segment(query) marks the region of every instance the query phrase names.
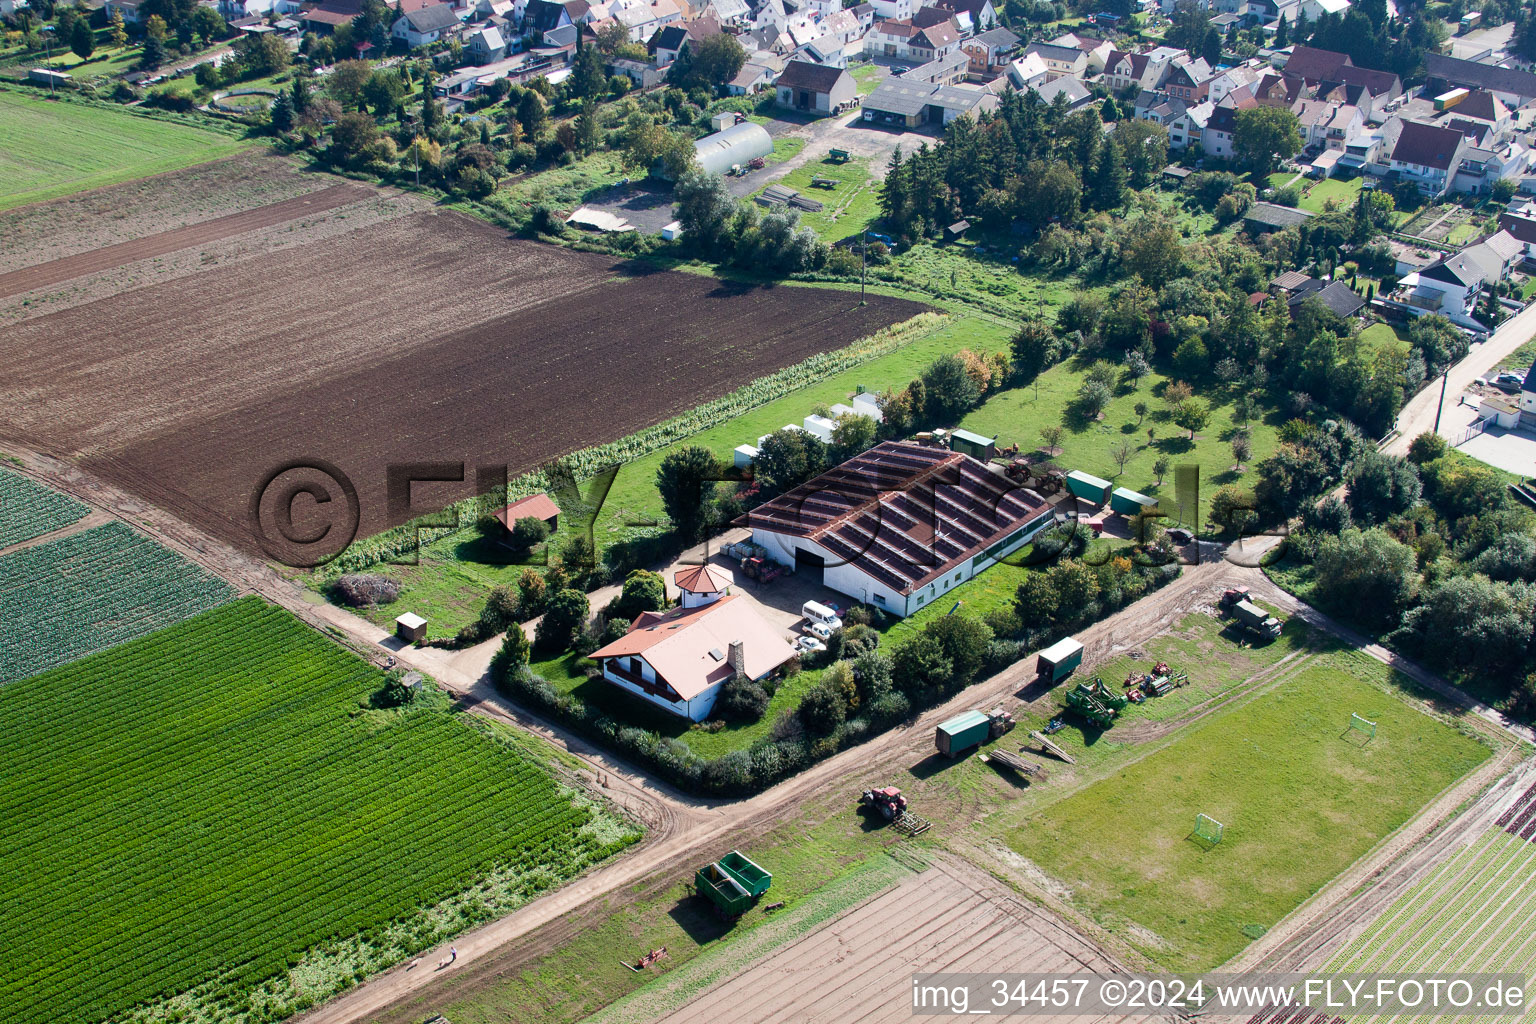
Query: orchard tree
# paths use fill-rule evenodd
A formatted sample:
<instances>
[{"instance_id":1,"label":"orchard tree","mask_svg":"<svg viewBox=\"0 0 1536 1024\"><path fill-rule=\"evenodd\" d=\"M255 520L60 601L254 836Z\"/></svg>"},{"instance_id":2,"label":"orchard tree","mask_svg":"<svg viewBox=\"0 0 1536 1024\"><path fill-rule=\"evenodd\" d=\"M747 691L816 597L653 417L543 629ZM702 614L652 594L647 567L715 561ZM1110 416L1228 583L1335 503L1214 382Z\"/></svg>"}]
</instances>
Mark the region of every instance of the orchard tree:
<instances>
[{"instance_id":1,"label":"orchard tree","mask_svg":"<svg viewBox=\"0 0 1536 1024\"><path fill-rule=\"evenodd\" d=\"M1206 426L1209 418L1209 411L1205 404L1193 399L1188 399L1174 408L1172 414L1173 422L1183 429L1190 431L1189 439L1193 441L1198 431Z\"/></svg>"}]
</instances>

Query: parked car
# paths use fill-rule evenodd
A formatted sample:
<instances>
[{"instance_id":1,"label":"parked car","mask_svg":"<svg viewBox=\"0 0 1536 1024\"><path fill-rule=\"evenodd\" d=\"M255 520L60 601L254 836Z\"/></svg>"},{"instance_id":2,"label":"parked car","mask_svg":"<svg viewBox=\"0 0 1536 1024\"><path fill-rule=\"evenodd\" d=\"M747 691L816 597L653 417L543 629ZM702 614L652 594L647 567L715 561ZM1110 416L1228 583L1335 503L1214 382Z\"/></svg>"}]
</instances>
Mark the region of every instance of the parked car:
<instances>
[{"instance_id":1,"label":"parked car","mask_svg":"<svg viewBox=\"0 0 1536 1024\"><path fill-rule=\"evenodd\" d=\"M794 641L793 647L800 653L807 653L823 651L827 649L825 643L818 639L812 636L801 636Z\"/></svg>"},{"instance_id":2,"label":"parked car","mask_svg":"<svg viewBox=\"0 0 1536 1024\"><path fill-rule=\"evenodd\" d=\"M834 629L821 622L807 621L802 628L803 632L816 639L823 642L830 639Z\"/></svg>"}]
</instances>

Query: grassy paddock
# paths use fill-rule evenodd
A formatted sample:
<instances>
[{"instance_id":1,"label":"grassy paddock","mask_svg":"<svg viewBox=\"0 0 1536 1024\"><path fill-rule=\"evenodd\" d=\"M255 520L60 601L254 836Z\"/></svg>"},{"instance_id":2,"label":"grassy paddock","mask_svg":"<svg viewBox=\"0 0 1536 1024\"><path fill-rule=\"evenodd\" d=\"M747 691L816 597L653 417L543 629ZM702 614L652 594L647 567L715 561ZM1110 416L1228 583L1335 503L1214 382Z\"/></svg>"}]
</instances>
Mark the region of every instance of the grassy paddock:
<instances>
[{"instance_id":1,"label":"grassy paddock","mask_svg":"<svg viewBox=\"0 0 1536 1024\"><path fill-rule=\"evenodd\" d=\"M0 88L0 210L186 167L236 153L252 144L221 133L132 113L122 108L65 100L52 101L40 96Z\"/></svg>"},{"instance_id":2,"label":"grassy paddock","mask_svg":"<svg viewBox=\"0 0 1536 1024\"><path fill-rule=\"evenodd\" d=\"M1287 682L1181 734L1174 743L1033 814L1004 837L1011 847L1071 888L1070 901L1166 968L1202 971L1222 964L1418 811L1428 800L1490 756L1489 746L1402 698L1400 677L1362 654L1347 652L1316 659ZM1198 812L1226 823L1224 841L1206 850L1190 839ZM1345 735L1351 711L1379 723L1377 738L1365 744Z\"/></svg>"}]
</instances>

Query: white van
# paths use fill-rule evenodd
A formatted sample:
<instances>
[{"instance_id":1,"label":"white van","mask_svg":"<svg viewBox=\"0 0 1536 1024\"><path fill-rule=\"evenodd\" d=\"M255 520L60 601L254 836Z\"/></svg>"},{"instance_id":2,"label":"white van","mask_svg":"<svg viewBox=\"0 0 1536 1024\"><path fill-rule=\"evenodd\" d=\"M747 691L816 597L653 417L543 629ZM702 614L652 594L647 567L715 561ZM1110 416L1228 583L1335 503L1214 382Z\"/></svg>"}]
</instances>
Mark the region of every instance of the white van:
<instances>
[{"instance_id":1,"label":"white van","mask_svg":"<svg viewBox=\"0 0 1536 1024\"><path fill-rule=\"evenodd\" d=\"M809 622L817 622L825 625L830 629L835 630L842 627L842 621L832 609L813 601L809 601L802 606L802 616Z\"/></svg>"}]
</instances>

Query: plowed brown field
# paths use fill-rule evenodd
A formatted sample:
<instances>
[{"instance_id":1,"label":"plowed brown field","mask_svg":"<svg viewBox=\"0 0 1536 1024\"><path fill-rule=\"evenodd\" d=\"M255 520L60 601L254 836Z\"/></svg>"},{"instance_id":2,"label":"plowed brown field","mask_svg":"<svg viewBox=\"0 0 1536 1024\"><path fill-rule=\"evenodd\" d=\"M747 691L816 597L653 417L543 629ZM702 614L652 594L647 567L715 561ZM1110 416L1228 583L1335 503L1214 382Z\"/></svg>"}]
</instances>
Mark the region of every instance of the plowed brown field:
<instances>
[{"instance_id":1,"label":"plowed brown field","mask_svg":"<svg viewBox=\"0 0 1536 1024\"><path fill-rule=\"evenodd\" d=\"M293 460L326 460L356 483L363 537L472 491L474 485L415 487L413 510L390 515L385 500L387 466L404 462L458 462L507 465L514 475L559 454L631 433L817 352L827 351L922 310L916 303L876 296L863 308L847 294L819 289L739 286L692 274L638 270L604 257L509 238L500 230L459 215L424 212L0 328L0 434L52 454L78 460L127 489L250 551L257 548L250 526L250 501L271 469Z\"/></svg>"}]
</instances>

